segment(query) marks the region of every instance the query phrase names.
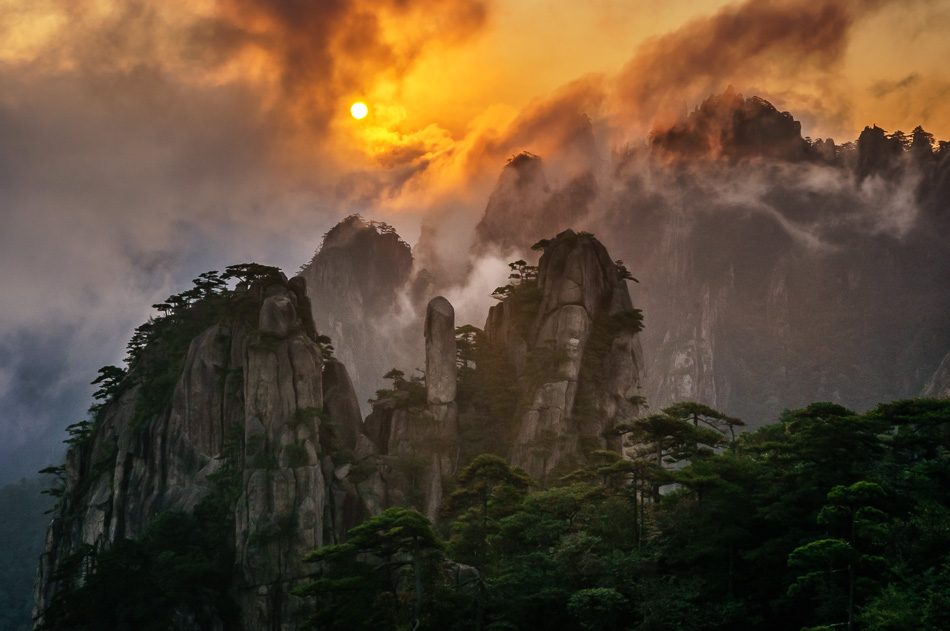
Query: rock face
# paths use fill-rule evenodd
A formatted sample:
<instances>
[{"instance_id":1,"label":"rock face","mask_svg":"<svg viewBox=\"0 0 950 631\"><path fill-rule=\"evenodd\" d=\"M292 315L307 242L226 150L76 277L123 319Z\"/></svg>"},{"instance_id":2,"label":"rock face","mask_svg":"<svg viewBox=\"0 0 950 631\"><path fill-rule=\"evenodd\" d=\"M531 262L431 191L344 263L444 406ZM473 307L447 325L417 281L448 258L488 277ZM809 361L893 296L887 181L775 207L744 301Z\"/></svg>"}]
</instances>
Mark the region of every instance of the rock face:
<instances>
[{"instance_id":1,"label":"rock face","mask_svg":"<svg viewBox=\"0 0 950 631\"><path fill-rule=\"evenodd\" d=\"M454 307L443 297L439 296L432 299L428 304L424 329L426 360L426 387L427 401L430 406L448 405L455 401L457 382L456 349Z\"/></svg>"},{"instance_id":2,"label":"rock face","mask_svg":"<svg viewBox=\"0 0 950 631\"><path fill-rule=\"evenodd\" d=\"M609 447L618 449L620 445L604 436L615 422L636 416L642 361L638 337L639 315L634 309L622 274L601 243L590 235L567 230L546 243L539 265L536 294L525 299L518 293L530 288L519 286L511 296L491 309L484 329L489 342L506 350L514 366L522 393L513 434L511 462L542 481L554 471L568 468L582 460L587 451Z\"/></svg>"},{"instance_id":3,"label":"rock face","mask_svg":"<svg viewBox=\"0 0 950 631\"><path fill-rule=\"evenodd\" d=\"M323 519L327 504L326 481L320 466L320 421L316 413L323 409L322 359L319 347L303 333L291 291L278 285L267 288L260 315L259 337L248 341L244 350L244 422L243 487L236 511L237 560L242 574L241 607L245 624L251 628L294 628L296 605L288 590L306 573L302 559L307 552L323 544Z\"/></svg>"},{"instance_id":4,"label":"rock face","mask_svg":"<svg viewBox=\"0 0 950 631\"><path fill-rule=\"evenodd\" d=\"M401 310L399 297L412 276L413 260L410 248L387 224L365 220L357 214L343 220L327 233L319 250L300 273L306 280L309 296L318 307L314 312L316 327L333 340L336 355L348 368L361 407L365 410L369 399L376 390L384 386L383 375L394 366L417 366L418 348L411 333L413 324L402 324L407 318L398 318Z\"/></svg>"},{"instance_id":5,"label":"rock face","mask_svg":"<svg viewBox=\"0 0 950 631\"><path fill-rule=\"evenodd\" d=\"M454 308L444 297L438 296L430 301L427 308L425 324L426 371L426 397L429 413L435 422L432 431L434 437L425 506L427 516L434 521L437 517L443 495L443 481L454 475L458 462L458 412L456 404L457 380L457 357Z\"/></svg>"},{"instance_id":6,"label":"rock face","mask_svg":"<svg viewBox=\"0 0 950 631\"><path fill-rule=\"evenodd\" d=\"M117 390L99 411L92 433L69 451L64 468L66 485L49 530L37 580L36 625L58 593L81 584L81 573L60 577L86 547L103 552L118 540L140 538L154 518L166 511L193 513L209 499L227 498L228 540L235 559L232 592L246 630L289 630L299 627L305 604L293 592L309 572L303 560L310 550L342 541L350 528L391 505L414 506L436 522L447 483L457 472L461 449L458 357L454 307L441 295L428 302L423 330L425 377L391 373L394 388L381 391L364 424L354 384L344 363L330 357L315 326L305 279L288 279L274 270L217 295L218 302L192 302L165 333L186 325L198 333L178 347L164 337L150 337ZM620 446L606 436L615 421L635 415L640 381L639 312L633 309L621 270L593 236L566 231L545 244L538 275L491 310L483 337L514 362L521 401L504 432L512 437L510 460L540 479L581 462L589 450ZM175 611L185 631L198 628L196 612ZM154 396L168 371L177 371L166 398Z\"/></svg>"},{"instance_id":7,"label":"rock face","mask_svg":"<svg viewBox=\"0 0 950 631\"><path fill-rule=\"evenodd\" d=\"M85 544L101 551L120 538L138 538L151 518L164 511L190 511L212 491L211 476L226 466L237 468L240 486L234 512L235 591L246 629L295 629L299 603L290 591L305 575L303 555L356 524L366 513L346 466L334 465L335 454L358 449L361 426L358 405L344 365L324 360L315 339L303 278L288 282L281 278L246 290L238 298L257 312L256 319L223 318L192 340L169 404L145 419L137 413L147 381L128 389L105 407L90 442L68 452L65 498L50 526L37 582L37 613L39 618L61 585L54 577L69 558Z\"/></svg>"}]
</instances>

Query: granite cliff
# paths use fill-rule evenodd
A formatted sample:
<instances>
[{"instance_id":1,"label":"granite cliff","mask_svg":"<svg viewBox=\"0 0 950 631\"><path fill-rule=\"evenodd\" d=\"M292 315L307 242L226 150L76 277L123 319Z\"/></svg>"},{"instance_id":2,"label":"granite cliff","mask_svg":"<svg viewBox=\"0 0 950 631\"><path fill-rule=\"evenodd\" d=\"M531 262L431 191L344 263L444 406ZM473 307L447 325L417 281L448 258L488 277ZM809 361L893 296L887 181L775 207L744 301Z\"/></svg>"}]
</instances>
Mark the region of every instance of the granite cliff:
<instances>
[{"instance_id":1,"label":"granite cliff","mask_svg":"<svg viewBox=\"0 0 950 631\"><path fill-rule=\"evenodd\" d=\"M518 404L511 428L510 461L541 481L554 471L565 471L583 461L586 453L609 447L619 451L619 442L608 437L614 423L638 415L642 358L638 335L641 328L640 312L633 308L626 284L624 267L611 259L603 245L590 235L569 230L536 244L542 251L536 276L529 268L520 273L519 282L498 305L491 307L485 327L485 343L508 355L519 387Z\"/></svg>"},{"instance_id":2,"label":"granite cliff","mask_svg":"<svg viewBox=\"0 0 950 631\"><path fill-rule=\"evenodd\" d=\"M176 628L294 629L306 605L295 590L309 574L304 559L310 550L345 541L347 530L391 506L412 506L437 522L446 492L460 467L478 454L485 440L496 439L496 451L541 480L582 463L591 450L621 448L609 430L638 413L641 358L639 347L640 313L633 308L625 282L629 275L591 235L567 231L537 245L543 252L537 269L519 261L517 280L499 289L499 303L490 310L484 331L456 325L453 306L441 295L428 301L425 320L415 338L426 359L422 376L389 371L392 387L379 389L364 423L347 365L334 357L330 339L317 331L314 315L326 307L302 276L288 279L276 269L251 264L201 276L192 289L155 306L163 314L139 328L130 346L128 369L103 368L91 421L73 426L66 463L53 469L61 484L38 575L35 614L37 626L69 627L73 599L105 553L126 541L153 540L154 524L171 515L219 515L212 525L216 548L227 558L219 601L177 604L171 615ZM484 385L502 377L510 405L487 425L478 411L496 396ZM232 602L237 613L229 617L219 602ZM480 353L471 356L476 337Z\"/></svg>"},{"instance_id":3,"label":"granite cliff","mask_svg":"<svg viewBox=\"0 0 950 631\"><path fill-rule=\"evenodd\" d=\"M137 539L157 516L170 512L190 513L221 490L222 478L231 484L231 532L218 533L233 548L234 570L232 593L247 629L293 629L299 600L290 591L306 574L302 558L308 551L338 537L363 516L348 494L347 459L356 447L362 424L357 399L344 365L328 357L314 328L303 278L289 279L269 268L265 273L232 291L209 294L178 310L166 332L150 322L150 339L131 362L129 373L114 381L111 397L95 411L94 423L74 443L61 470L63 486L39 570L35 611L39 623L60 594L82 581L82 574L69 571L77 558L91 558L120 540ZM204 327L187 345L178 365L160 335L188 326ZM164 397L155 397L159 364L171 386ZM195 612L176 613L182 628L199 628ZM203 613L205 624L222 625L215 613Z\"/></svg>"}]
</instances>

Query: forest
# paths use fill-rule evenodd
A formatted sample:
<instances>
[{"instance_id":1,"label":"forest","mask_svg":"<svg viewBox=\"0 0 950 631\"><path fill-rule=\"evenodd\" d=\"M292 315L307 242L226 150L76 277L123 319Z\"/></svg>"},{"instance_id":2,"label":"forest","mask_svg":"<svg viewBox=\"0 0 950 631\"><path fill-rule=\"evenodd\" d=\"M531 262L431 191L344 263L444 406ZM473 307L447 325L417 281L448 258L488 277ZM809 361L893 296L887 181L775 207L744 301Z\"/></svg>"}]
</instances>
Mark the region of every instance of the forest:
<instances>
[{"instance_id":1,"label":"forest","mask_svg":"<svg viewBox=\"0 0 950 631\"><path fill-rule=\"evenodd\" d=\"M731 436L736 421L700 404L678 404L617 429L637 438L628 459L608 450L592 455L587 465L542 485L489 452L474 457L460 470L436 524L409 507L392 507L352 529L344 543L326 546L307 555L313 575L296 590L310 614L304 626L316 629L634 629L642 631L710 629L941 630L950 626L950 400L918 399L882 404L862 415L830 402L785 412L773 425ZM223 472L220 490L192 515L169 513L158 515L140 540L119 542L101 555L83 586L60 594L45 622L49 629L173 629L176 606L187 605L190 611L228 611L228 578L227 514L214 499L227 499L227 472Z\"/></svg>"}]
</instances>

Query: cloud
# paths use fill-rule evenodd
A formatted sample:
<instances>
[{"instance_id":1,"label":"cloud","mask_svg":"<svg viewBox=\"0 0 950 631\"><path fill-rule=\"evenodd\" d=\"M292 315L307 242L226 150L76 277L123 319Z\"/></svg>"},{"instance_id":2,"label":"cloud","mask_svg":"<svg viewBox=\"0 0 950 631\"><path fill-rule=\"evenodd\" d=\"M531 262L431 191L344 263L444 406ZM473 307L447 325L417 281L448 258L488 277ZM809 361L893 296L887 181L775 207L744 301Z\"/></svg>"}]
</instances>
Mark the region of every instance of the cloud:
<instances>
[{"instance_id":1,"label":"cloud","mask_svg":"<svg viewBox=\"0 0 950 631\"><path fill-rule=\"evenodd\" d=\"M0 316L0 369L9 385L0 395L0 458L34 441L36 450L59 444L57 432L88 404L88 383L100 365L119 361L130 329L147 317L150 304L177 290L202 271L249 259L296 269L336 219L357 210L386 219L410 240L423 223L417 255L449 289L460 313L478 323L478 304L486 305L505 257L465 257L503 161L524 150L542 155L552 198L536 205L560 220L592 223L609 215L618 223L647 208L680 208L694 199L673 198L677 182L664 170L644 169L637 196L621 197L628 183L609 178L611 150L622 151L629 127L643 128L731 83L749 95L760 85L780 96L783 110L804 103L817 117L845 111L847 103L834 83L834 71L853 25L884 2L777 0L736 4L643 44L618 76L584 75L520 108L487 98L482 114L451 130L403 108L400 102L415 67L443 51L475 40L499 17L490 0L381 0L372 4L346 0L196 0L192 2L68 0L0 4L0 286L5 297ZM371 117L358 124L346 115L349 103L359 97L372 104ZM809 222L791 216L789 226L825 238ZM745 190L749 208L768 208L769 200ZM786 79L814 91L784 90ZM458 82L479 68L460 68ZM868 187L869 199L882 194Z\"/></svg>"},{"instance_id":2,"label":"cloud","mask_svg":"<svg viewBox=\"0 0 950 631\"><path fill-rule=\"evenodd\" d=\"M479 30L487 21L488 7L482 0L451 0L447 2L428 0L384 0L368 5L350 0L338 0L317 3L294 0L224 0L220 13L192 29L194 49L216 53L220 65L244 55L259 56L274 78L274 96L282 114L322 130L338 111L341 99L367 93L382 79L398 78L406 73L427 48L445 43L458 43Z\"/></svg>"},{"instance_id":3,"label":"cloud","mask_svg":"<svg viewBox=\"0 0 950 631\"><path fill-rule=\"evenodd\" d=\"M915 72L907 75L900 80L892 81L879 81L872 85L869 90L876 97L881 98L906 89L919 83L921 79L920 74Z\"/></svg>"},{"instance_id":4,"label":"cloud","mask_svg":"<svg viewBox=\"0 0 950 631\"><path fill-rule=\"evenodd\" d=\"M828 88L824 78L832 74L843 57L854 22L884 6L885 1L831 0L750 0L740 4L728 5L712 16L696 19L671 32L644 42L619 74L615 106L622 115L641 123L664 126L683 115L685 110L710 94L718 93L731 84L746 90L753 88L762 95L772 85L788 85L798 82L809 88Z\"/></svg>"}]
</instances>

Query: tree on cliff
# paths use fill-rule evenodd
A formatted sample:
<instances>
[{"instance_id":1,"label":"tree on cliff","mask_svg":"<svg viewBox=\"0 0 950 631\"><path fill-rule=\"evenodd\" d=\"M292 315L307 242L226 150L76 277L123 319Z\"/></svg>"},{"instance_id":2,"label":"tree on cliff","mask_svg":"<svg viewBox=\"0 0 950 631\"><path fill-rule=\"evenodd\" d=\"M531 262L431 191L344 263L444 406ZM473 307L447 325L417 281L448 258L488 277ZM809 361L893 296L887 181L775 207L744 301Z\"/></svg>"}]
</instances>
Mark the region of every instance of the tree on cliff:
<instances>
[{"instance_id":1,"label":"tree on cliff","mask_svg":"<svg viewBox=\"0 0 950 631\"><path fill-rule=\"evenodd\" d=\"M481 563L487 559L489 538L497 533L499 520L515 511L532 481L523 471L512 468L504 459L492 454L480 454L458 475L456 487L449 496L443 511L446 516L452 518L452 536L450 543L453 558L469 563Z\"/></svg>"},{"instance_id":2,"label":"tree on cliff","mask_svg":"<svg viewBox=\"0 0 950 631\"><path fill-rule=\"evenodd\" d=\"M458 614L452 608L453 603L441 572L445 558L442 552L444 546L425 517L411 508L393 507L350 530L345 543L323 547L312 552L306 560L317 565L315 576L296 590L297 595L314 598L315 609L307 624L307 628L384 629L410 628L415 629L439 629L444 616Z\"/></svg>"}]
</instances>

